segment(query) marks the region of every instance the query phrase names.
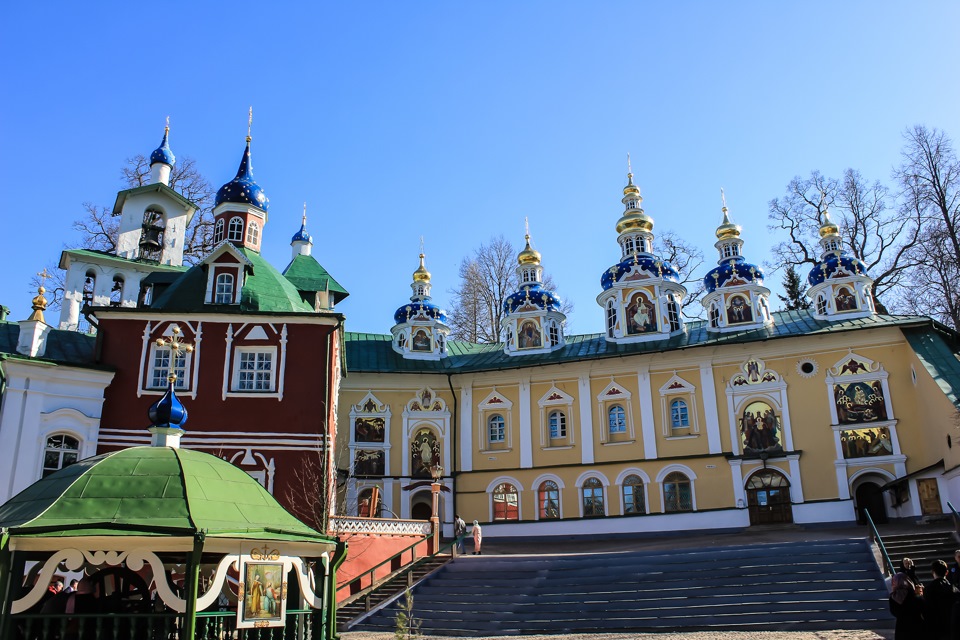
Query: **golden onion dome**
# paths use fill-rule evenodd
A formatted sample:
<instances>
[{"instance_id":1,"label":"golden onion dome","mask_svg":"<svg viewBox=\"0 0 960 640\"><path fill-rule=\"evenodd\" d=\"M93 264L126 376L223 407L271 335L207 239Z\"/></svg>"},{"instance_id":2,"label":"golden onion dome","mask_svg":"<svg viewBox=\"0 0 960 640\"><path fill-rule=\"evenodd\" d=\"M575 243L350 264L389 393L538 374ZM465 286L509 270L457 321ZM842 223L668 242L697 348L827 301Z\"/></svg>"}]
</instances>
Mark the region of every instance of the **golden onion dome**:
<instances>
[{"instance_id":1,"label":"golden onion dome","mask_svg":"<svg viewBox=\"0 0 960 640\"><path fill-rule=\"evenodd\" d=\"M829 211L825 209L823 213L823 223L820 228L819 233L820 237L823 238L829 235L839 235L839 226L830 219Z\"/></svg>"},{"instance_id":2,"label":"golden onion dome","mask_svg":"<svg viewBox=\"0 0 960 640\"><path fill-rule=\"evenodd\" d=\"M419 254L420 264L413 274L413 282L422 282L426 283L430 282L431 276L430 272L426 270L424 263L425 255L423 253Z\"/></svg>"},{"instance_id":3,"label":"golden onion dome","mask_svg":"<svg viewBox=\"0 0 960 640\"><path fill-rule=\"evenodd\" d=\"M628 172L628 184L624 187L623 191L624 195L631 195L640 196L640 191L638 187L633 183L633 174Z\"/></svg>"},{"instance_id":4,"label":"golden onion dome","mask_svg":"<svg viewBox=\"0 0 960 640\"><path fill-rule=\"evenodd\" d=\"M731 222L729 216L727 207L725 205L722 209L723 213L723 222L717 228L715 233L718 240L722 240L740 237L741 227Z\"/></svg>"},{"instance_id":5,"label":"golden onion dome","mask_svg":"<svg viewBox=\"0 0 960 640\"><path fill-rule=\"evenodd\" d=\"M530 238L529 233L525 235L526 244L525 248L519 253L517 258L518 264L522 266L527 265L539 265L541 261L541 254L537 251L531 248L530 243Z\"/></svg>"},{"instance_id":6,"label":"golden onion dome","mask_svg":"<svg viewBox=\"0 0 960 640\"><path fill-rule=\"evenodd\" d=\"M630 209L624 212L623 216L619 219L616 226L616 230L618 234L628 231L640 231L651 232L655 223L652 218L646 214L643 209Z\"/></svg>"}]
</instances>

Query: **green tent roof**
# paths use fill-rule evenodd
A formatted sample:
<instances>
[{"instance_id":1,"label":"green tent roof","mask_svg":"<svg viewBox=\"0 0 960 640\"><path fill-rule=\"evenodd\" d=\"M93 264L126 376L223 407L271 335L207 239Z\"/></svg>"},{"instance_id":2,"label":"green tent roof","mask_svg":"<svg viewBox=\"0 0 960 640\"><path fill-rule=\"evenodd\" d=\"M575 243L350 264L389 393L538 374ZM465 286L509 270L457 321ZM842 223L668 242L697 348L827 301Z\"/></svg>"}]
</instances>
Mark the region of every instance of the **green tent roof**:
<instances>
[{"instance_id":1,"label":"green tent roof","mask_svg":"<svg viewBox=\"0 0 960 640\"><path fill-rule=\"evenodd\" d=\"M308 292L319 292L329 290L334 299L334 303L338 303L350 294L336 281L312 255L304 255L300 254L295 257L283 272L283 276L295 286L299 291Z\"/></svg>"},{"instance_id":2,"label":"green tent roof","mask_svg":"<svg viewBox=\"0 0 960 640\"><path fill-rule=\"evenodd\" d=\"M220 305L206 304L207 265L201 264L192 268L167 288L150 306L151 310L167 312L194 312L239 313L259 312L278 313L314 313L314 308L303 300L297 288L258 253L243 247L236 247L237 251L243 254L250 262L241 293L241 300L239 305Z\"/></svg>"},{"instance_id":3,"label":"green tent roof","mask_svg":"<svg viewBox=\"0 0 960 640\"><path fill-rule=\"evenodd\" d=\"M87 249L65 249L61 255L60 268L66 268L64 259L68 256L83 259L88 259L92 258L98 261L104 261L110 263L117 263L123 267L141 264L147 269L155 271L183 272L187 270L188 266L160 264L148 261L131 260L106 251Z\"/></svg>"},{"instance_id":4,"label":"green tent roof","mask_svg":"<svg viewBox=\"0 0 960 640\"><path fill-rule=\"evenodd\" d=\"M165 447L135 447L82 460L38 481L0 507L0 528L7 528L16 536L163 535L191 535L202 529L208 537L234 538L251 537L278 540L325 541L332 540L294 518L253 478L228 462L209 454L191 450Z\"/></svg>"}]
</instances>

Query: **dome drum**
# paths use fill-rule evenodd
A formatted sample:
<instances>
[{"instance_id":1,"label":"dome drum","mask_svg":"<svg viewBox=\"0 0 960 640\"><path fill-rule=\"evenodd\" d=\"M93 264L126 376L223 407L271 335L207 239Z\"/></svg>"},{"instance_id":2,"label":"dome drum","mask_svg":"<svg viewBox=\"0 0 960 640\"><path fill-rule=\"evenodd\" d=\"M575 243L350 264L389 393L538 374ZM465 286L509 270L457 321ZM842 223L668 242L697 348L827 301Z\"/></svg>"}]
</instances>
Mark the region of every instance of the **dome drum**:
<instances>
[{"instance_id":1,"label":"dome drum","mask_svg":"<svg viewBox=\"0 0 960 640\"><path fill-rule=\"evenodd\" d=\"M754 285L762 285L764 280L764 274L761 268L745 261L740 256L723 261L720 265L707 272L703 280L706 292L711 293L720 288Z\"/></svg>"}]
</instances>

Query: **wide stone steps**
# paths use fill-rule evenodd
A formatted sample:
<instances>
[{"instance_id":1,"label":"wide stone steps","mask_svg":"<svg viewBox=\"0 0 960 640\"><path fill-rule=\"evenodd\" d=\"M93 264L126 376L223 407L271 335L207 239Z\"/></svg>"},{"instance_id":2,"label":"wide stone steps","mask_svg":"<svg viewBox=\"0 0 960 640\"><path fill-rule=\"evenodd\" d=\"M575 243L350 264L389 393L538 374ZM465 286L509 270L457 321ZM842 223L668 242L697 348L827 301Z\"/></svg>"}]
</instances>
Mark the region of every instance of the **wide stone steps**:
<instances>
[{"instance_id":1,"label":"wide stone steps","mask_svg":"<svg viewBox=\"0 0 960 640\"><path fill-rule=\"evenodd\" d=\"M893 628L882 577L866 540L853 539L816 542L786 543L674 551L638 552L545 556L467 556L447 565L414 588L414 617L421 620L423 633L454 636L470 636L516 634L739 629L772 630L880 629ZM397 601L360 620L352 630L387 631L394 629Z\"/></svg>"},{"instance_id":2,"label":"wide stone steps","mask_svg":"<svg viewBox=\"0 0 960 640\"><path fill-rule=\"evenodd\" d=\"M915 563L918 573L924 581L929 578L931 564L935 560L942 560L950 564L953 560L954 551L960 547L953 533L949 531L923 532L893 535L880 534L894 566L898 567L903 557L910 557Z\"/></svg>"}]
</instances>

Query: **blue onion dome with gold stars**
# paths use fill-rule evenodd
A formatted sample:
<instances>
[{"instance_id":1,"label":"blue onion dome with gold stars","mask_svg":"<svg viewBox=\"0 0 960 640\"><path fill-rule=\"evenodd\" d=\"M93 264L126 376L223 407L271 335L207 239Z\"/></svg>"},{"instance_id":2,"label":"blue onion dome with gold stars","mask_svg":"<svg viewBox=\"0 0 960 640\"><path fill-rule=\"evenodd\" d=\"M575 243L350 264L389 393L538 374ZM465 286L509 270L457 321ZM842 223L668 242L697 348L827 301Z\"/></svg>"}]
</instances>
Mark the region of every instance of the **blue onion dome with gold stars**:
<instances>
[{"instance_id":1,"label":"blue onion dome with gold stars","mask_svg":"<svg viewBox=\"0 0 960 640\"><path fill-rule=\"evenodd\" d=\"M149 408L148 413L152 426L162 428L183 429L183 425L186 424L188 416L187 410L177 397L174 388L174 380L169 381L167 390L163 396Z\"/></svg>"},{"instance_id":2,"label":"blue onion dome with gold stars","mask_svg":"<svg viewBox=\"0 0 960 640\"><path fill-rule=\"evenodd\" d=\"M814 264L808 276L807 281L810 286L815 286L832 277L857 275L869 278L866 265L858 258L846 252L839 231L839 226L830 219L829 211L825 210L823 214L823 221L819 230L820 242L823 252L819 261Z\"/></svg>"},{"instance_id":3,"label":"blue onion dome with gold stars","mask_svg":"<svg viewBox=\"0 0 960 640\"><path fill-rule=\"evenodd\" d=\"M730 219L728 209L725 203L722 209L723 215L723 221L717 228L715 234L718 240L717 246L721 251L721 257L718 266L708 271L703 280L706 292L710 293L728 283L731 279L735 279L737 284L751 283L759 285L763 285L764 273L760 267L746 261L740 253L740 246L744 243L740 239L741 227L733 223ZM727 254L722 253L727 250Z\"/></svg>"},{"instance_id":4,"label":"blue onion dome with gold stars","mask_svg":"<svg viewBox=\"0 0 960 640\"><path fill-rule=\"evenodd\" d=\"M306 227L306 216L304 213L302 224L300 228L293 236L290 243L299 242L303 242L312 243L312 236L307 232Z\"/></svg>"},{"instance_id":5,"label":"blue onion dome with gold stars","mask_svg":"<svg viewBox=\"0 0 960 640\"><path fill-rule=\"evenodd\" d=\"M163 137L160 146L150 154L150 163L151 165L159 163L168 165L172 167L175 163L175 157L169 145L168 137L169 133L169 125L165 129Z\"/></svg>"},{"instance_id":6,"label":"blue onion dome with gold stars","mask_svg":"<svg viewBox=\"0 0 960 640\"><path fill-rule=\"evenodd\" d=\"M446 324L446 312L433 302L430 295L431 287L431 275L425 266L425 254L421 252L419 256L419 267L413 272L411 285L413 292L409 302L397 309L394 315L394 320L397 325L416 320L433 320Z\"/></svg>"},{"instance_id":7,"label":"blue onion dome with gold stars","mask_svg":"<svg viewBox=\"0 0 960 640\"><path fill-rule=\"evenodd\" d=\"M266 212L269 207L269 201L262 188L253 180L250 145L251 139L248 135L245 150L235 178L221 187L216 194L215 207L225 203L232 203L249 204Z\"/></svg>"},{"instance_id":8,"label":"blue onion dome with gold stars","mask_svg":"<svg viewBox=\"0 0 960 640\"><path fill-rule=\"evenodd\" d=\"M520 271L529 273L527 277L521 277L521 285L518 291L506 297L503 303L503 309L508 315L522 308L532 311L534 307L539 310L559 311L563 302L552 292L542 286L541 254L531 247L529 232L525 236L525 248L518 253L517 261Z\"/></svg>"},{"instance_id":9,"label":"blue onion dome with gold stars","mask_svg":"<svg viewBox=\"0 0 960 640\"><path fill-rule=\"evenodd\" d=\"M657 257L638 253L631 256L611 267L602 274L600 281L603 291L610 289L624 275L636 267L658 275L663 280L679 283L679 274L670 263Z\"/></svg>"}]
</instances>

